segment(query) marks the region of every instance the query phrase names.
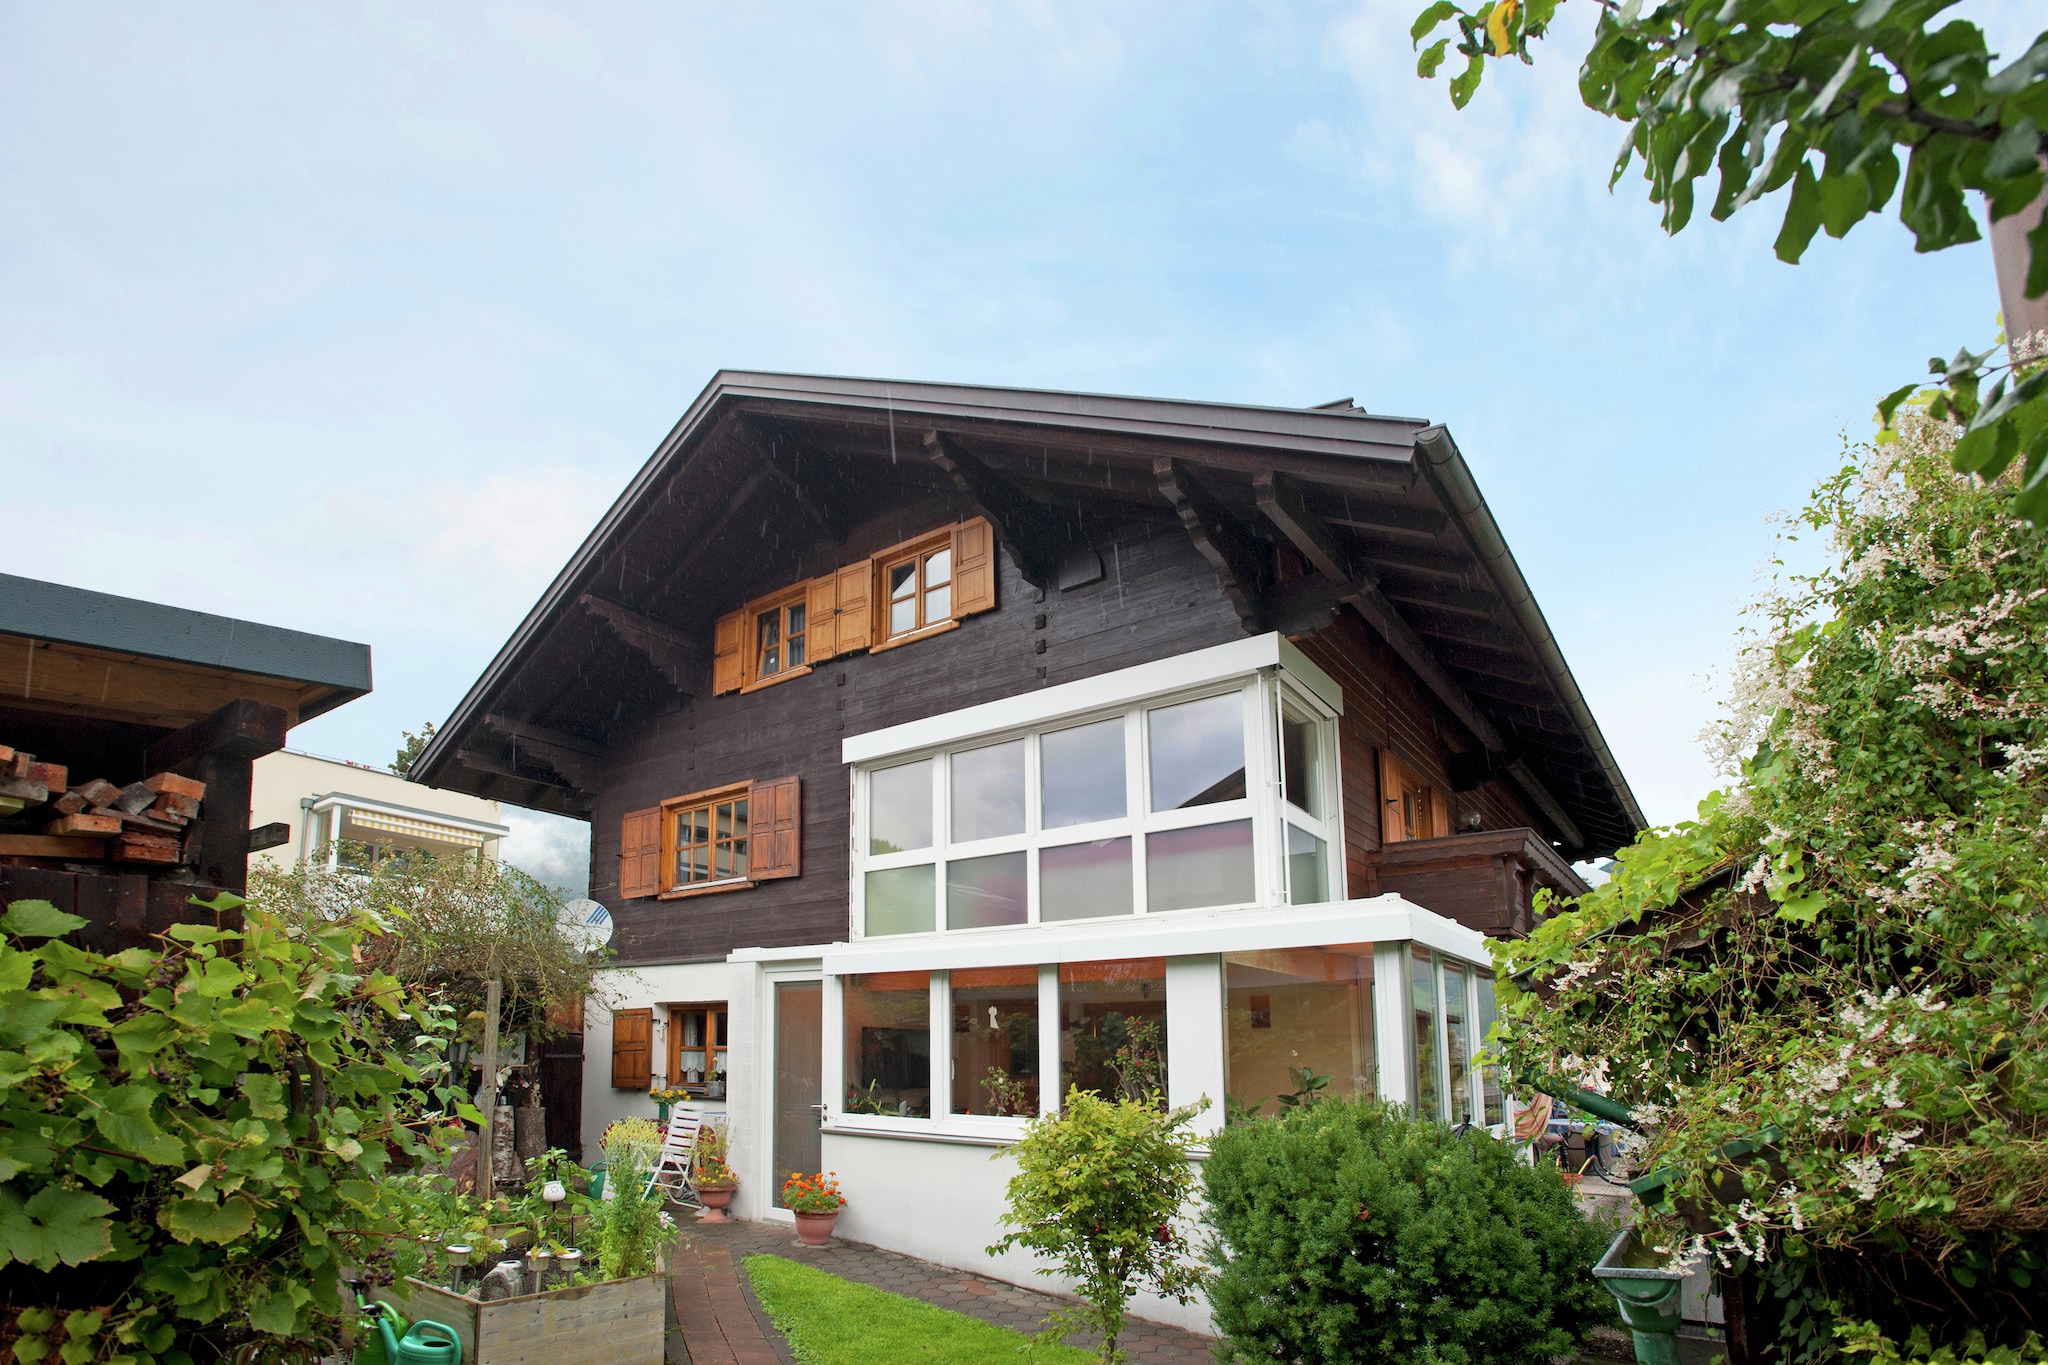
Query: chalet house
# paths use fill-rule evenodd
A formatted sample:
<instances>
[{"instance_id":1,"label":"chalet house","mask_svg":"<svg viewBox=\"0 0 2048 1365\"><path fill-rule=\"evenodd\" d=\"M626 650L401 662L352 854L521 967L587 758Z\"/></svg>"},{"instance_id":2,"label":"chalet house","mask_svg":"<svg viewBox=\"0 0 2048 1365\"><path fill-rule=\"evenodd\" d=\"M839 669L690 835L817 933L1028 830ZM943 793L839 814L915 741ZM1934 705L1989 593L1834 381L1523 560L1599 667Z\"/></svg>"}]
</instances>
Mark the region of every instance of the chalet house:
<instances>
[{"instance_id":1,"label":"chalet house","mask_svg":"<svg viewBox=\"0 0 2048 1365\"><path fill-rule=\"evenodd\" d=\"M781 1175L828 1168L848 1187L844 1235L1021 1282L1030 1265L987 1258L1007 1169L988 1158L1070 1088L1163 1088L1170 1100L1266 1110L1317 1075L1336 1093L1376 1092L1454 1121L1503 1122L1499 1089L1468 1064L1494 1002L1484 936L1526 932L1535 887L1581 891L1572 861L1611 853L1643 826L1640 813L1465 463L1444 427L1337 404L1302 410L947 385L722 371L690 407L470 691L411 771L415 780L592 821L592 895L612 911L619 970L586 1012L585 1145L615 1116L650 1113L649 1086L681 1085L730 1117L743 1216L777 1218Z\"/></svg>"}]
</instances>

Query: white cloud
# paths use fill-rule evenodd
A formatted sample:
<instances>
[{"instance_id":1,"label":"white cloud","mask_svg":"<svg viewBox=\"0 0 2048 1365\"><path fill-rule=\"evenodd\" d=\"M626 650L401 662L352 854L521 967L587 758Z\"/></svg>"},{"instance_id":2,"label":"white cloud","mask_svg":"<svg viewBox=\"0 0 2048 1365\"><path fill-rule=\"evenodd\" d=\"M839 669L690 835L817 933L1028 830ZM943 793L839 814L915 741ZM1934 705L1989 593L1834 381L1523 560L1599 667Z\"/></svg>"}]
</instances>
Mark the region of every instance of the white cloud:
<instances>
[{"instance_id":1,"label":"white cloud","mask_svg":"<svg viewBox=\"0 0 2048 1365\"><path fill-rule=\"evenodd\" d=\"M590 852L590 825L586 822L546 813L501 806L500 820L512 830L500 844L501 859L547 885L568 893L572 898L588 895Z\"/></svg>"}]
</instances>

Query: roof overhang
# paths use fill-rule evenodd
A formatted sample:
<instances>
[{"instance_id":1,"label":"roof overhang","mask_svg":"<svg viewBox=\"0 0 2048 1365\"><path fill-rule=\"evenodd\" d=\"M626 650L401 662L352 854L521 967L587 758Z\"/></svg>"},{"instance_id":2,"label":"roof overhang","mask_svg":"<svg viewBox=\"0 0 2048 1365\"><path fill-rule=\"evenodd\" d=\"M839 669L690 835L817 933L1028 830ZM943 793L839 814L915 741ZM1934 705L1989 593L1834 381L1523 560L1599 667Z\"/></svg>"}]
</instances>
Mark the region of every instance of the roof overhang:
<instances>
[{"instance_id":1,"label":"roof overhang","mask_svg":"<svg viewBox=\"0 0 2048 1365\"><path fill-rule=\"evenodd\" d=\"M233 701L247 699L280 706L296 724L371 691L371 657L368 645L0 573L0 691L7 709L178 730Z\"/></svg>"}]
</instances>

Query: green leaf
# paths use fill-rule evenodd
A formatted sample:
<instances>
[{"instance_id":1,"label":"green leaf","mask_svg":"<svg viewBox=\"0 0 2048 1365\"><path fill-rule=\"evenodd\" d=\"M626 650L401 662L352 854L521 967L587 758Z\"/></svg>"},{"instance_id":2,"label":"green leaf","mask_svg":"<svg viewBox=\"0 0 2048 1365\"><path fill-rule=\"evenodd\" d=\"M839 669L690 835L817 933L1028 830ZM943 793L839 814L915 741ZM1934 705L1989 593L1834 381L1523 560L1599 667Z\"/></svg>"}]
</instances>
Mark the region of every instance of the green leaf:
<instances>
[{"instance_id":1,"label":"green leaf","mask_svg":"<svg viewBox=\"0 0 2048 1365\"><path fill-rule=\"evenodd\" d=\"M1920 386L1916 383L1907 383L1889 394L1879 402L1878 409L1881 425L1889 427L1900 404L1918 390Z\"/></svg>"},{"instance_id":2,"label":"green leaf","mask_svg":"<svg viewBox=\"0 0 2048 1365\"><path fill-rule=\"evenodd\" d=\"M154 1091L142 1085L125 1085L100 1095L100 1107L93 1115L96 1126L114 1147L156 1165L178 1164L186 1158L185 1146L180 1140L162 1131L155 1123L153 1112L157 1097Z\"/></svg>"},{"instance_id":3,"label":"green leaf","mask_svg":"<svg viewBox=\"0 0 2048 1365\"><path fill-rule=\"evenodd\" d=\"M0 915L0 930L24 938L57 938L86 925L88 921L81 917L61 911L52 902L32 899L12 902L4 915Z\"/></svg>"},{"instance_id":4,"label":"green leaf","mask_svg":"<svg viewBox=\"0 0 2048 1365\"><path fill-rule=\"evenodd\" d=\"M1418 45L1424 36L1443 22L1460 12L1455 0L1436 0L1419 14L1411 26L1411 43Z\"/></svg>"},{"instance_id":5,"label":"green leaf","mask_svg":"<svg viewBox=\"0 0 2048 1365\"><path fill-rule=\"evenodd\" d=\"M51 1025L66 1013L71 1002L18 991L0 999L0 1047L19 1047L43 1036Z\"/></svg>"},{"instance_id":6,"label":"green leaf","mask_svg":"<svg viewBox=\"0 0 2048 1365\"><path fill-rule=\"evenodd\" d=\"M258 1330L272 1335L289 1337L295 1334L297 1322L297 1307L289 1295L272 1292L252 1300L248 1307L248 1321Z\"/></svg>"},{"instance_id":7,"label":"green leaf","mask_svg":"<svg viewBox=\"0 0 2048 1365\"><path fill-rule=\"evenodd\" d=\"M1469 57L1466 69L1450 81L1450 92L1455 108L1463 109L1478 89L1483 74L1484 57L1474 54Z\"/></svg>"},{"instance_id":8,"label":"green leaf","mask_svg":"<svg viewBox=\"0 0 2048 1365\"><path fill-rule=\"evenodd\" d=\"M115 1206L93 1194L48 1185L24 1201L12 1187L0 1185L0 1266L14 1259L48 1272L58 1264L79 1265L100 1257L112 1249L107 1216Z\"/></svg>"},{"instance_id":9,"label":"green leaf","mask_svg":"<svg viewBox=\"0 0 2048 1365\"><path fill-rule=\"evenodd\" d=\"M1446 54L1450 38L1444 38L1438 40L1422 52L1418 59L1417 74L1425 79L1434 77Z\"/></svg>"},{"instance_id":10,"label":"green leaf","mask_svg":"<svg viewBox=\"0 0 2048 1365\"><path fill-rule=\"evenodd\" d=\"M246 1234L254 1226L255 1206L248 1198L237 1195L218 1204L199 1198L181 1198L166 1205L159 1213L158 1223L181 1242L201 1242L224 1244Z\"/></svg>"},{"instance_id":11,"label":"green leaf","mask_svg":"<svg viewBox=\"0 0 2048 1365\"><path fill-rule=\"evenodd\" d=\"M240 1088L250 1102L250 1113L258 1119L283 1119L288 1116L283 1100L283 1086L275 1076L261 1073L247 1073L240 1078Z\"/></svg>"},{"instance_id":12,"label":"green leaf","mask_svg":"<svg viewBox=\"0 0 2048 1365\"><path fill-rule=\"evenodd\" d=\"M1775 244L1775 255L1786 264L1797 264L1821 223L1823 210L1817 183L1810 165L1802 158L1795 174L1792 192L1781 230Z\"/></svg>"},{"instance_id":13,"label":"green leaf","mask_svg":"<svg viewBox=\"0 0 2048 1365\"><path fill-rule=\"evenodd\" d=\"M0 945L0 992L26 991L31 981L35 965L35 957L30 953Z\"/></svg>"},{"instance_id":14,"label":"green leaf","mask_svg":"<svg viewBox=\"0 0 2048 1365\"><path fill-rule=\"evenodd\" d=\"M1786 899L1779 907L1776 913L1779 918L1805 924L1812 924L1827 903L1826 897L1819 892L1809 891L1798 896Z\"/></svg>"},{"instance_id":15,"label":"green leaf","mask_svg":"<svg viewBox=\"0 0 2048 1365\"><path fill-rule=\"evenodd\" d=\"M1818 183L1822 225L1830 237L1840 239L1870 210L1871 184L1860 171L1822 177Z\"/></svg>"}]
</instances>

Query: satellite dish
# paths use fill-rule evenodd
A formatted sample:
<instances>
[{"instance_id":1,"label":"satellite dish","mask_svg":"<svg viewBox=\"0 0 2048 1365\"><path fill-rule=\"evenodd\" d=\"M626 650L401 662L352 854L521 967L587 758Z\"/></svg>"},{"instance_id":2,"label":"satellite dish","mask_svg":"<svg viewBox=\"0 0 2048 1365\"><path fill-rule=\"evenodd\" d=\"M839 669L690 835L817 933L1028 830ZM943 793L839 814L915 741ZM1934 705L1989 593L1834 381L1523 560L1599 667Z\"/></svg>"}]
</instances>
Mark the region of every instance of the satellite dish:
<instances>
[{"instance_id":1,"label":"satellite dish","mask_svg":"<svg viewBox=\"0 0 2048 1365\"><path fill-rule=\"evenodd\" d=\"M609 911L600 903L585 897L565 902L557 914L557 929L564 940L579 951L589 952L606 944L613 935L614 925Z\"/></svg>"}]
</instances>

